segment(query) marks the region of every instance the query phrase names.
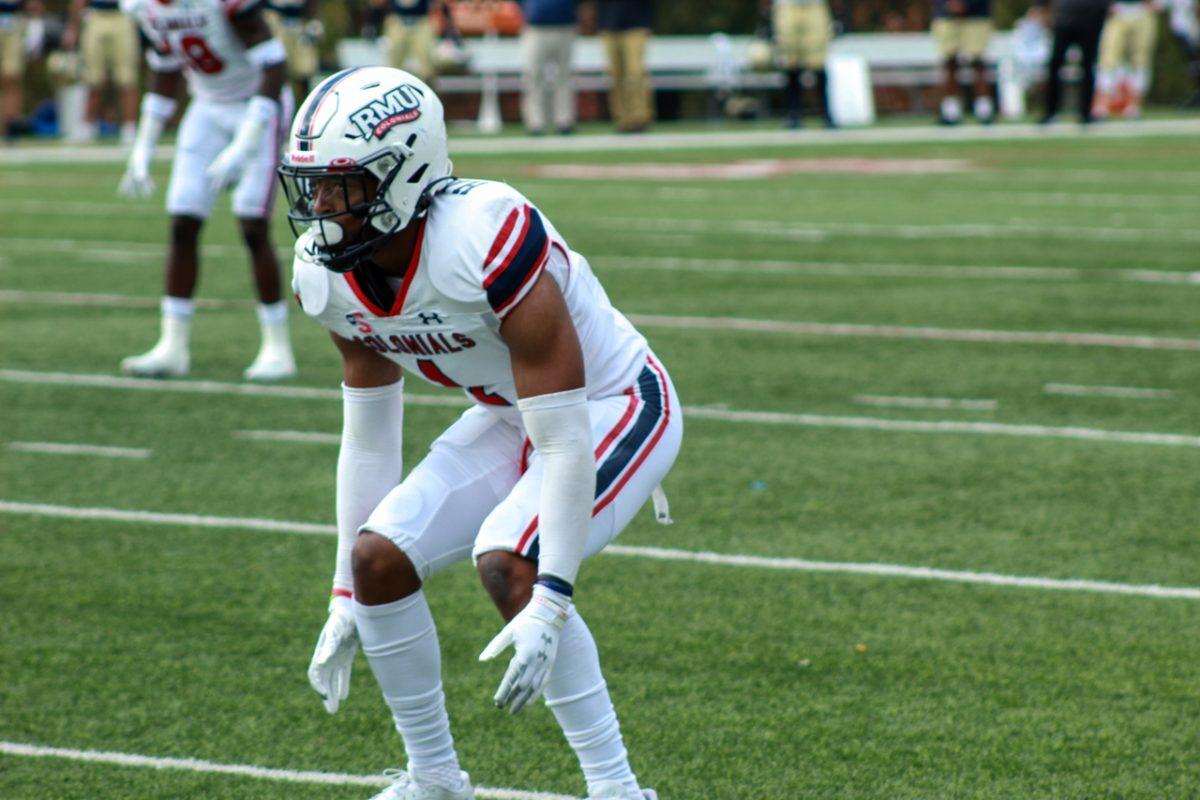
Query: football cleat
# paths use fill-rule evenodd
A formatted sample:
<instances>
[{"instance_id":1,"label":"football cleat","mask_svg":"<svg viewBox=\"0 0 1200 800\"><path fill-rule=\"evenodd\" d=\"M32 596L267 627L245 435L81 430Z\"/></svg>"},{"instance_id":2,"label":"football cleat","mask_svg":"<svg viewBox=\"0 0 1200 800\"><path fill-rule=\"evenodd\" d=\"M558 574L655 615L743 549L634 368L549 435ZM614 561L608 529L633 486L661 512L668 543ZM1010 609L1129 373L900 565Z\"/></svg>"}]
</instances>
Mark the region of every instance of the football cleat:
<instances>
[{"instance_id":1,"label":"football cleat","mask_svg":"<svg viewBox=\"0 0 1200 800\"><path fill-rule=\"evenodd\" d=\"M128 357L122 360L120 367L122 372L131 376L147 378L165 378L186 376L190 367L190 356L187 349L161 342L144 354Z\"/></svg>"},{"instance_id":2,"label":"football cleat","mask_svg":"<svg viewBox=\"0 0 1200 800\"><path fill-rule=\"evenodd\" d=\"M615 781L604 781L597 784L589 793L587 800L657 800L657 793L652 789L639 789L637 793L631 794L622 783Z\"/></svg>"},{"instance_id":3,"label":"football cleat","mask_svg":"<svg viewBox=\"0 0 1200 800\"><path fill-rule=\"evenodd\" d=\"M393 783L380 793L372 797L371 800L474 800L475 794L468 774L464 771L460 771L463 787L455 792L440 786L430 785L422 786L417 784L405 770L385 770L384 775L393 779Z\"/></svg>"},{"instance_id":4,"label":"football cleat","mask_svg":"<svg viewBox=\"0 0 1200 800\"><path fill-rule=\"evenodd\" d=\"M296 376L296 365L290 346L270 345L264 344L253 362L244 372L244 378L249 381L266 382L285 380Z\"/></svg>"}]
</instances>

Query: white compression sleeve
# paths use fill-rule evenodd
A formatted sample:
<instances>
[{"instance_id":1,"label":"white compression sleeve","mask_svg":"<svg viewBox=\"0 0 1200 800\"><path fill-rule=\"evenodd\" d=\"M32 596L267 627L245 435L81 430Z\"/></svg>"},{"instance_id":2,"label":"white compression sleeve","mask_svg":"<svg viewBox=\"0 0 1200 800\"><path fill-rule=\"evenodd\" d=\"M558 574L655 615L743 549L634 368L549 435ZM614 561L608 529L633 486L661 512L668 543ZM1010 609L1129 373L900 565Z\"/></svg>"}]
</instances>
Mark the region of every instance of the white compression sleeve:
<instances>
[{"instance_id":1,"label":"white compression sleeve","mask_svg":"<svg viewBox=\"0 0 1200 800\"><path fill-rule=\"evenodd\" d=\"M596 480L586 388L520 399L518 404L526 430L544 465L539 506L539 574L551 575L572 584L576 581L591 522Z\"/></svg>"},{"instance_id":2,"label":"white compression sleeve","mask_svg":"<svg viewBox=\"0 0 1200 800\"><path fill-rule=\"evenodd\" d=\"M343 387L343 427L337 468L336 491L336 507L338 542L333 587L335 591L353 592L351 553L360 527L386 495L401 481L402 469L403 379L390 385L368 388Z\"/></svg>"}]
</instances>

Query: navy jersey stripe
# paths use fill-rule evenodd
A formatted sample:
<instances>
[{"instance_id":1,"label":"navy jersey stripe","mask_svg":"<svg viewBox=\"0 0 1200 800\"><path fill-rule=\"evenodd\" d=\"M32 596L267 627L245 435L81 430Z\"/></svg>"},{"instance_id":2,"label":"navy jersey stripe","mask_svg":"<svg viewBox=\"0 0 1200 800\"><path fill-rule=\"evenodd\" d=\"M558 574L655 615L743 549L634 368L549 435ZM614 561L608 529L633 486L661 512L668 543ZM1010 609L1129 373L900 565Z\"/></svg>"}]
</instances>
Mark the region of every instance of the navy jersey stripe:
<instances>
[{"instance_id":1,"label":"navy jersey stripe","mask_svg":"<svg viewBox=\"0 0 1200 800\"><path fill-rule=\"evenodd\" d=\"M530 206L526 208L529 218L529 225L522 240L504 265L492 276L486 288L489 304L498 314L502 311L525 284L527 279L541 263L548 248L548 235L538 212Z\"/></svg>"},{"instance_id":2,"label":"navy jersey stripe","mask_svg":"<svg viewBox=\"0 0 1200 800\"><path fill-rule=\"evenodd\" d=\"M595 498L599 499L631 462L656 427L663 410L663 400L661 388L656 375L649 367L644 367L638 378L638 392L643 405L632 428L621 440L601 466L597 473Z\"/></svg>"}]
</instances>

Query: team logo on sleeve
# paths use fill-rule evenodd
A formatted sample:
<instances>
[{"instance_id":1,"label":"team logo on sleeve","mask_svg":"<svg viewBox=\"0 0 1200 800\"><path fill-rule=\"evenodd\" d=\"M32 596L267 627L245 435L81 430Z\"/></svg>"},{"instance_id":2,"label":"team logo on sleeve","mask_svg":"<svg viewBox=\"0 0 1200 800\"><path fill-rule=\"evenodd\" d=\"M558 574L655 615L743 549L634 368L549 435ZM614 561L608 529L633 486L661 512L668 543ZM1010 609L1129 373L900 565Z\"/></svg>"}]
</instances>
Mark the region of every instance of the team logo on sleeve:
<instances>
[{"instance_id":1,"label":"team logo on sleeve","mask_svg":"<svg viewBox=\"0 0 1200 800\"><path fill-rule=\"evenodd\" d=\"M382 139L391 129L397 125L414 121L421 116L420 105L423 95L423 90L411 84L402 84L385 93L381 98L374 100L349 114L351 121L365 140Z\"/></svg>"}]
</instances>

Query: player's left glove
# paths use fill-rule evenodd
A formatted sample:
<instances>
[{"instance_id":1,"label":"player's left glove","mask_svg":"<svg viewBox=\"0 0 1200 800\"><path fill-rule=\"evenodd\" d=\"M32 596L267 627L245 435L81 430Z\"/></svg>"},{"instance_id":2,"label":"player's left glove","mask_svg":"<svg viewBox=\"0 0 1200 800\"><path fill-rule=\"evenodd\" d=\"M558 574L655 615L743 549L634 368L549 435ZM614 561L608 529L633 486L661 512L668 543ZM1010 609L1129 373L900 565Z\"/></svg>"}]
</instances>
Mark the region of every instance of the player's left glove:
<instances>
[{"instance_id":1,"label":"player's left glove","mask_svg":"<svg viewBox=\"0 0 1200 800\"><path fill-rule=\"evenodd\" d=\"M205 172L215 191L222 190L236 183L241 177L246 165L263 146L263 137L270 125L278 118L280 111L278 102L261 95L256 95L250 99L243 119L232 141L218 155Z\"/></svg>"},{"instance_id":2,"label":"player's left glove","mask_svg":"<svg viewBox=\"0 0 1200 800\"><path fill-rule=\"evenodd\" d=\"M540 695L548 679L555 660L561 630L573 611L571 598L538 583L534 586L531 600L502 630L487 646L479 656L480 661L491 660L513 644L515 652L493 700L499 708L509 707L510 713L517 714L530 701Z\"/></svg>"},{"instance_id":3,"label":"player's left glove","mask_svg":"<svg viewBox=\"0 0 1200 800\"><path fill-rule=\"evenodd\" d=\"M319 637L308 671L309 684L322 698L326 710L331 714L336 712L341 701L348 696L352 666L359 642L352 609L352 599L342 596L333 596L329 606L329 617Z\"/></svg>"}]
</instances>

